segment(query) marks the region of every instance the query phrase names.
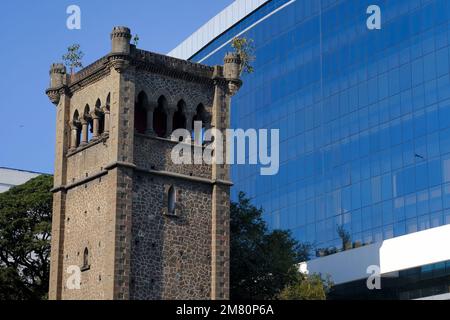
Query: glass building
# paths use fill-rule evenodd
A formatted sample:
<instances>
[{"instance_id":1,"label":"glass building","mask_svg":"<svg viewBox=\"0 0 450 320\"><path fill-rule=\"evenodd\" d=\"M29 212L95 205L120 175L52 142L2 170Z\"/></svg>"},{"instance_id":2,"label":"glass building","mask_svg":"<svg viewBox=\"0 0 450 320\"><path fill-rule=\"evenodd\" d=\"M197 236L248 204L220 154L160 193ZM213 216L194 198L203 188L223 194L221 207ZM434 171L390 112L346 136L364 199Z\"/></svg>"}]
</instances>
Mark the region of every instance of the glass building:
<instances>
[{"instance_id":1,"label":"glass building","mask_svg":"<svg viewBox=\"0 0 450 320\"><path fill-rule=\"evenodd\" d=\"M316 249L312 256L312 264L318 266L324 255L330 257L363 251L363 247L386 243L385 248L409 236L413 244L424 231L443 230L450 221L450 0L297 0L247 1L241 0L235 2L170 53L181 58L213 65L221 63L233 37L238 36L253 39L255 48L254 73L243 75L244 85L232 101L232 128L280 129L280 170L276 176L261 176L256 165L236 165L232 169L234 195L243 190L256 205L264 209L264 217L271 228L289 229L299 241L313 243ZM450 255L448 243L441 243L450 232L447 227L443 237L428 245L441 252L440 261L426 259L390 270L404 273L414 268L429 268L436 263L442 263L447 286L439 291L427 291L436 294L449 292L448 262ZM370 30L366 23L371 14L366 11L370 5L377 5L381 11L381 29ZM351 283L363 276L345 276L340 283ZM333 274L332 263L317 268ZM404 293L399 297L418 297L426 295ZM350 240L343 241L343 233L350 235Z\"/></svg>"}]
</instances>

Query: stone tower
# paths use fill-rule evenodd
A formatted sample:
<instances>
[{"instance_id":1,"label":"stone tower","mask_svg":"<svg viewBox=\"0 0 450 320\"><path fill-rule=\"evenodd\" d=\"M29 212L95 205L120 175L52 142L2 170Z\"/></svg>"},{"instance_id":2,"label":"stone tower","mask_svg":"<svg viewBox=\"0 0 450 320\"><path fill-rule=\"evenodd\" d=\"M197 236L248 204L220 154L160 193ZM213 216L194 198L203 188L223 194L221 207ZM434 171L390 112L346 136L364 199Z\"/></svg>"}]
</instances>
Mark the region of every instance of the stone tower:
<instances>
[{"instance_id":1,"label":"stone tower","mask_svg":"<svg viewBox=\"0 0 450 320\"><path fill-rule=\"evenodd\" d=\"M205 128L226 129L229 125L230 97L240 88L239 69L240 60L236 54L227 54L223 66L211 67L141 50L130 44L131 34L127 27L115 27L111 34L112 49L110 53L73 75L68 75L63 64L52 64L50 72L50 88L45 91L57 108L56 141L50 282L49 299L227 299L229 295L229 171L228 165L210 164L174 164L171 159L171 149L180 142L172 140L172 131L181 127L192 131L193 121L201 121ZM81 283L79 289L70 286L74 268L81 271ZM189 148L205 148L200 144L189 141Z\"/></svg>"}]
</instances>

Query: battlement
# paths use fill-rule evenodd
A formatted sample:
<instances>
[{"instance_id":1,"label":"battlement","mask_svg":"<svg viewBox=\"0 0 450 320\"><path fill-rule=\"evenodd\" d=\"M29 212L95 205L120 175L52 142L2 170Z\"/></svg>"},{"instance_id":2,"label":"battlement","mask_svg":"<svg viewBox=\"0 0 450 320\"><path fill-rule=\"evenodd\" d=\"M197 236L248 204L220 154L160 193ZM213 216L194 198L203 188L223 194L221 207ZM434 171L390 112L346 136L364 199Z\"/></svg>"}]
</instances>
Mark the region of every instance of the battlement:
<instances>
[{"instance_id":1,"label":"battlement","mask_svg":"<svg viewBox=\"0 0 450 320\"><path fill-rule=\"evenodd\" d=\"M73 84L82 80L90 77L94 75L108 67L107 65L108 63L108 56L103 56L105 57L100 58L71 76L69 80L69 85Z\"/></svg>"},{"instance_id":2,"label":"battlement","mask_svg":"<svg viewBox=\"0 0 450 320\"><path fill-rule=\"evenodd\" d=\"M118 37L122 37L126 38L131 39L131 32L129 28L124 26L118 26L114 27L112 32L111 35L111 39Z\"/></svg>"},{"instance_id":3,"label":"battlement","mask_svg":"<svg viewBox=\"0 0 450 320\"><path fill-rule=\"evenodd\" d=\"M53 63L51 66L50 71L50 75L55 74L65 74L66 72L66 67L61 63Z\"/></svg>"},{"instance_id":4,"label":"battlement","mask_svg":"<svg viewBox=\"0 0 450 320\"><path fill-rule=\"evenodd\" d=\"M195 77L202 78L211 79L213 75L214 68L209 66L184 60L179 59L148 51L139 49L132 50L133 55L133 59L136 65L145 67L146 66L174 72L174 76L177 72L190 75Z\"/></svg>"}]
</instances>

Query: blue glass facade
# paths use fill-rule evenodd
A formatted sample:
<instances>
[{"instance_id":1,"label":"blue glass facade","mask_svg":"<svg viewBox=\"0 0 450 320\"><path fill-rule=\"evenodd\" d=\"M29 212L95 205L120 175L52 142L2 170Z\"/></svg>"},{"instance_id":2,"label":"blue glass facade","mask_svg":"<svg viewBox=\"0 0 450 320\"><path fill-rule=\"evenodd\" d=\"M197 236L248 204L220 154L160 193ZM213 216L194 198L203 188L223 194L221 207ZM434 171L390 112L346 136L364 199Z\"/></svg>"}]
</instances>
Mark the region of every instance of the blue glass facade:
<instances>
[{"instance_id":1,"label":"blue glass facade","mask_svg":"<svg viewBox=\"0 0 450 320\"><path fill-rule=\"evenodd\" d=\"M258 166L242 165L232 167L233 195L242 190L265 210L264 216L271 228L291 229L298 240L311 242L320 248L343 247L336 228L341 225L349 232L354 243L366 244L450 223L450 0L300 0L294 1L272 0L209 44L191 59L209 64L220 64L226 51L230 51L229 45L217 49L231 38L282 6L286 6L249 29L243 35L254 40L256 60L254 64L255 72L244 76L244 86L233 99L232 126L238 128L280 128L280 172L274 176L260 176ZM382 14L382 30L368 30L366 8L373 4L380 6Z\"/></svg>"}]
</instances>

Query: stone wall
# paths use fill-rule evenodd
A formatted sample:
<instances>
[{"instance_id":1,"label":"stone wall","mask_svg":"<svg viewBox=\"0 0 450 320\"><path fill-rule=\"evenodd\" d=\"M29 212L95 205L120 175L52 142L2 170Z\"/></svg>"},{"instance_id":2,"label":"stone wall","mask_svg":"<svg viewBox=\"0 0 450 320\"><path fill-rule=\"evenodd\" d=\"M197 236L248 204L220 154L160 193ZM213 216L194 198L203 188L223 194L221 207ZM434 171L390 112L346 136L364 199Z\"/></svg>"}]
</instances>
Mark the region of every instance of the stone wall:
<instances>
[{"instance_id":1,"label":"stone wall","mask_svg":"<svg viewBox=\"0 0 450 320\"><path fill-rule=\"evenodd\" d=\"M166 139L144 136L145 135L135 135L134 158L134 164L140 169L165 171L209 179L211 178L211 166L206 164L174 164L171 159L171 154L172 148L179 142L169 141ZM191 153L193 158L194 151L192 146L191 149Z\"/></svg>"},{"instance_id":2,"label":"stone wall","mask_svg":"<svg viewBox=\"0 0 450 320\"><path fill-rule=\"evenodd\" d=\"M100 142L88 147L67 157L67 183L70 184L103 171L106 166L110 163L109 154L109 147L108 149L109 139L104 142L100 141Z\"/></svg>"},{"instance_id":3,"label":"stone wall","mask_svg":"<svg viewBox=\"0 0 450 320\"><path fill-rule=\"evenodd\" d=\"M214 90L213 86L195 82L188 82L184 80L169 77L162 75L150 73L143 70L136 70L136 95L143 91L147 94L150 103L156 103L159 97L163 94L168 101L169 106L175 106L182 98L185 102L188 110L185 110L189 113L195 113L197 106L201 103L203 104L207 112L211 113L211 109L213 100Z\"/></svg>"},{"instance_id":4,"label":"stone wall","mask_svg":"<svg viewBox=\"0 0 450 320\"><path fill-rule=\"evenodd\" d=\"M155 176L144 173L135 175L135 183L133 189L133 209L131 283L131 299L210 299L211 259L211 186L200 183L195 183L183 180ZM163 213L166 204L164 195L168 185L174 185L176 192L177 202L180 206L177 210L177 216L168 216Z\"/></svg>"},{"instance_id":5,"label":"stone wall","mask_svg":"<svg viewBox=\"0 0 450 320\"><path fill-rule=\"evenodd\" d=\"M111 194L110 190L114 183L109 174L67 191L66 198L65 221L63 256L62 299L109 299L113 297L107 295L108 291L106 286L112 282L113 275L109 266L112 262L107 258L112 256L113 247L110 240L110 235L114 226L112 222ZM81 290L68 290L66 284L69 274L66 269L72 265L82 267L84 248L88 248L90 269L81 273Z\"/></svg>"},{"instance_id":6,"label":"stone wall","mask_svg":"<svg viewBox=\"0 0 450 320\"><path fill-rule=\"evenodd\" d=\"M107 97L113 90L114 81L112 79L112 75L110 74L96 81L85 86L80 90L74 92L71 98L70 114L71 120L76 109L81 117L82 113L83 114L85 106L89 105L91 111L93 110L98 99L100 99L102 106L105 105Z\"/></svg>"}]
</instances>

